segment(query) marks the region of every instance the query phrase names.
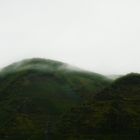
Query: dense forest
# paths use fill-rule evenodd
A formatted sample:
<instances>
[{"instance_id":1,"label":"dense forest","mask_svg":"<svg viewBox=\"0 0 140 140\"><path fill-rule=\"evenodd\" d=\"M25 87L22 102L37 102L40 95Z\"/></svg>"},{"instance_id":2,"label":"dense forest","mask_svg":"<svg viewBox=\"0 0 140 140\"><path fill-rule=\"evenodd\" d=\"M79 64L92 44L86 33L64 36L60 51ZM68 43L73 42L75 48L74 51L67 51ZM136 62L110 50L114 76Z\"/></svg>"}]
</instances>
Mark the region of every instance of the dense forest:
<instances>
[{"instance_id":1,"label":"dense forest","mask_svg":"<svg viewBox=\"0 0 140 140\"><path fill-rule=\"evenodd\" d=\"M73 140L136 140L140 139L140 74L132 73L121 77L115 80L110 79L100 74L90 72L73 67L61 62L35 58L37 59L30 59L15 63L8 66L1 70L0 75L0 140Z\"/></svg>"}]
</instances>

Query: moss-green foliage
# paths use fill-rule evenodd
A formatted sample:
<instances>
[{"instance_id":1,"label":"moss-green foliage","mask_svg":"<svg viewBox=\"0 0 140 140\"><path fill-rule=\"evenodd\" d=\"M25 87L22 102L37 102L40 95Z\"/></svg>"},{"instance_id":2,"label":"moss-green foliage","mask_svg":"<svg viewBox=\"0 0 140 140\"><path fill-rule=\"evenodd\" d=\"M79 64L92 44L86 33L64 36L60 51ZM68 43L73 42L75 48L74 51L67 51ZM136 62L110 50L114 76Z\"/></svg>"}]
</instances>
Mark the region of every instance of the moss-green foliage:
<instances>
[{"instance_id":1,"label":"moss-green foliage","mask_svg":"<svg viewBox=\"0 0 140 140\"><path fill-rule=\"evenodd\" d=\"M87 140L91 139L100 140L112 140L116 139L123 140L139 140L140 138L140 75L138 74L130 74L128 75L123 77L117 80L110 86L105 89L101 92L97 93L93 100L92 101L79 107L74 108L68 113L66 113L58 124L57 131L57 135L66 140L73 139L79 140L82 139Z\"/></svg>"},{"instance_id":2,"label":"moss-green foliage","mask_svg":"<svg viewBox=\"0 0 140 140\"><path fill-rule=\"evenodd\" d=\"M61 115L69 110L74 107L94 97L95 94L110 84L109 80L102 76L97 74L65 68L63 63L49 60L39 59L32 59L30 60L25 60L20 63L16 63L5 68L0 74L0 140L40 140L49 139L52 137L52 133L56 130L56 123L60 118Z\"/></svg>"},{"instance_id":3,"label":"moss-green foliage","mask_svg":"<svg viewBox=\"0 0 140 140\"><path fill-rule=\"evenodd\" d=\"M133 74L133 73L118 79L110 85L111 81L101 75L85 71L81 71L77 69L69 69L68 65L60 62L41 59L32 59L31 60L27 60L9 66L2 70L0 74L0 140L51 140L119 140L140 140L140 74Z\"/></svg>"}]
</instances>

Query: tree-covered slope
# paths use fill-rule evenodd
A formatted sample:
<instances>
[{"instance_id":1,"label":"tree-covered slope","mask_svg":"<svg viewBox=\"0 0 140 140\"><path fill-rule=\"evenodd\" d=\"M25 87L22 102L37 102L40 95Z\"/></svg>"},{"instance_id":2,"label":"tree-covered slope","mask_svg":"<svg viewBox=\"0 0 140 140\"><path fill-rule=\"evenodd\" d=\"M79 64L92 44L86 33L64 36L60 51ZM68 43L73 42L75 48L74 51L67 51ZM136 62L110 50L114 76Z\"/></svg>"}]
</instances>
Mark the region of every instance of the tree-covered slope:
<instances>
[{"instance_id":1,"label":"tree-covered slope","mask_svg":"<svg viewBox=\"0 0 140 140\"><path fill-rule=\"evenodd\" d=\"M118 140L116 139L123 140L139 140L140 138L140 74L135 74L133 73L118 79L108 87L101 92L95 95L93 101L78 107L74 108L68 113L65 114L59 124L58 130L58 134L61 138L62 139L87 140L91 139L100 140Z\"/></svg>"},{"instance_id":2,"label":"tree-covered slope","mask_svg":"<svg viewBox=\"0 0 140 140\"><path fill-rule=\"evenodd\" d=\"M55 61L42 59L29 59L10 65L2 70L0 74L0 140L14 140L18 139L25 140L29 139L30 140L44 140L48 136L48 132L53 125L60 115L71 108L76 106L82 103L90 98L93 98L96 93L104 88L110 84L110 81L102 75L80 70L63 63Z\"/></svg>"}]
</instances>

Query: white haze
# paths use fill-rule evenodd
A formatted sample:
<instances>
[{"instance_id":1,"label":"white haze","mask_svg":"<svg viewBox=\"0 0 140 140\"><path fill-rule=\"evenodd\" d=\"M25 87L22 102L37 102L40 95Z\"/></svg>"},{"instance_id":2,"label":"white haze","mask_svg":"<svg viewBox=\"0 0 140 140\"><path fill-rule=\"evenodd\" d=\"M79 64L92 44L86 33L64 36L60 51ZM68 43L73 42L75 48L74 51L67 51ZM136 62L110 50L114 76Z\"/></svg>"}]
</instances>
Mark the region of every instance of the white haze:
<instances>
[{"instance_id":1,"label":"white haze","mask_svg":"<svg viewBox=\"0 0 140 140\"><path fill-rule=\"evenodd\" d=\"M0 67L3 67L13 62L28 58L37 57L53 59L61 61L92 71L104 74L123 74L131 72L140 72L140 4L140 0L1 0L0 3Z\"/></svg>"}]
</instances>

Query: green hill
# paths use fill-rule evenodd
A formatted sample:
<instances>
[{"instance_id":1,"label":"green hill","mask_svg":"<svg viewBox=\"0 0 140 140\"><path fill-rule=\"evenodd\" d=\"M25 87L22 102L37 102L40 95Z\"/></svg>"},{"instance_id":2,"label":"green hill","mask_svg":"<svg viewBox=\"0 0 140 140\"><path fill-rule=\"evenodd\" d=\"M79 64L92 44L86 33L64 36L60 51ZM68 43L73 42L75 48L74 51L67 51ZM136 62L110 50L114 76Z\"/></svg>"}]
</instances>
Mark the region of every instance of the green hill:
<instances>
[{"instance_id":1,"label":"green hill","mask_svg":"<svg viewBox=\"0 0 140 140\"><path fill-rule=\"evenodd\" d=\"M74 108L68 113L65 114L60 122L58 126L58 136L62 137L61 138L61 139L70 140L68 139L77 140L93 140L91 139L100 140L139 140L140 138L140 74L131 73L114 81L110 86L106 88L101 92L97 93L92 101L81 106Z\"/></svg>"},{"instance_id":2,"label":"green hill","mask_svg":"<svg viewBox=\"0 0 140 140\"><path fill-rule=\"evenodd\" d=\"M74 107L84 102L90 98L94 98L95 94L103 89L110 84L111 81L101 75L81 70L77 68L73 67L61 62L35 58L37 59L30 59L19 62L13 64L8 66L1 71L0 76L0 140L15 140L19 139L24 140L42 140L47 139L50 129L56 121L60 115Z\"/></svg>"}]
</instances>

